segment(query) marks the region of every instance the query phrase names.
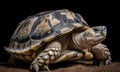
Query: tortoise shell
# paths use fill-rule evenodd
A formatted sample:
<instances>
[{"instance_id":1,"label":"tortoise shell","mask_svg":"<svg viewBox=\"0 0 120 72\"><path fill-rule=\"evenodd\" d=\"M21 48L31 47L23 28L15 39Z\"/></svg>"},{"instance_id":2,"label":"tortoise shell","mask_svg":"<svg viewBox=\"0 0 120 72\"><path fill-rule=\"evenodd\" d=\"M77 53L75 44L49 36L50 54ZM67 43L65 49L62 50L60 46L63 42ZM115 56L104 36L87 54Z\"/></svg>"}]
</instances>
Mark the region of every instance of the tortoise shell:
<instances>
[{"instance_id":1,"label":"tortoise shell","mask_svg":"<svg viewBox=\"0 0 120 72\"><path fill-rule=\"evenodd\" d=\"M89 27L88 25L80 14L74 13L68 10L64 9L60 10L57 10L42 12L32 16L30 16L26 18L18 24L17 28L11 38L10 43L8 48L5 49L12 55L14 55L19 58L20 58L21 54L25 56L26 55L31 55L32 58L36 57L35 56L34 52L35 52L41 48L41 46L42 46L47 43L51 41L52 40L57 39L55 38L61 36L59 35L64 35L64 34L72 32L74 29L81 28L85 26ZM20 54L19 56L17 55Z\"/></svg>"}]
</instances>

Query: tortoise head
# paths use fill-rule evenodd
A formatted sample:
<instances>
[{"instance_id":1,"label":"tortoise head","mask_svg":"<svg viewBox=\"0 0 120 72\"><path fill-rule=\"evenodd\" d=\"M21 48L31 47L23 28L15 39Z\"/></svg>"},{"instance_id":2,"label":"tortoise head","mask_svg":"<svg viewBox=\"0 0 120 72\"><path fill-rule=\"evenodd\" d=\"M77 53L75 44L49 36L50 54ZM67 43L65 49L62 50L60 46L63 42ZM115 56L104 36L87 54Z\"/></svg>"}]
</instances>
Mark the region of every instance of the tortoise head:
<instances>
[{"instance_id":1,"label":"tortoise head","mask_svg":"<svg viewBox=\"0 0 120 72\"><path fill-rule=\"evenodd\" d=\"M101 42L106 38L107 30L106 26L95 26L91 28L90 28L85 31L85 36L87 40L90 44L96 44Z\"/></svg>"}]
</instances>

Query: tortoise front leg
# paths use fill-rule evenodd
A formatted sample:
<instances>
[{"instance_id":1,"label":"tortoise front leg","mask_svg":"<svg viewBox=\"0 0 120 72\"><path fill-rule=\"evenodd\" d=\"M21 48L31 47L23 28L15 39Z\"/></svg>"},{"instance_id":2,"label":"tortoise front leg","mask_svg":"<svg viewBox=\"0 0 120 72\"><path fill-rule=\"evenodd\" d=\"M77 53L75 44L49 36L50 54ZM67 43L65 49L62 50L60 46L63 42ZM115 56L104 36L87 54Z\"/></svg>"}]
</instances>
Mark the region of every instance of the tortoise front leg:
<instances>
[{"instance_id":1,"label":"tortoise front leg","mask_svg":"<svg viewBox=\"0 0 120 72\"><path fill-rule=\"evenodd\" d=\"M109 50L106 45L100 43L100 44L95 45L93 48L84 50L80 52L80 51L67 50L63 52L62 53L59 57L55 59L53 63L56 63L64 61L74 61L77 60L75 61L79 60L79 61L83 60L87 61L85 60L89 61L87 60L94 61L94 64L97 65L106 65L110 63L111 63L111 54Z\"/></svg>"},{"instance_id":2,"label":"tortoise front leg","mask_svg":"<svg viewBox=\"0 0 120 72\"><path fill-rule=\"evenodd\" d=\"M92 53L85 51L77 52L79 51L68 50L64 50L66 51L63 51L61 55L55 59L53 63L56 63L64 61L70 61L83 60L92 60L93 58L93 57Z\"/></svg>"},{"instance_id":3,"label":"tortoise front leg","mask_svg":"<svg viewBox=\"0 0 120 72\"><path fill-rule=\"evenodd\" d=\"M59 56L62 48L61 49L61 44L58 42L57 41L50 43L45 49L45 50L39 54L31 64L30 69L31 70L37 72L39 71L39 67L43 67L47 69L49 71L47 72L51 72L50 71L48 67L49 64L53 62L56 57Z\"/></svg>"},{"instance_id":4,"label":"tortoise front leg","mask_svg":"<svg viewBox=\"0 0 120 72\"><path fill-rule=\"evenodd\" d=\"M106 45L105 45L101 43L94 46L94 47L90 49L91 53L93 53L94 57L94 64L99 65L105 65L110 64L112 59L111 58L111 54L109 50Z\"/></svg>"}]
</instances>

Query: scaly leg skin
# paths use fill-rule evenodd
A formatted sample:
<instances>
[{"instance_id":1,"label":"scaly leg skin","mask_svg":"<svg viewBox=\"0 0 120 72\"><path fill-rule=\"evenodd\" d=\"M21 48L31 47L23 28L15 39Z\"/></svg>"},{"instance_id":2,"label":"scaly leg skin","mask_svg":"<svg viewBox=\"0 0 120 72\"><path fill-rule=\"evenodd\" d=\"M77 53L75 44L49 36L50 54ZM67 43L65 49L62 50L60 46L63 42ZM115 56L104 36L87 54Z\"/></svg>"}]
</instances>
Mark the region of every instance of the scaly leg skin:
<instances>
[{"instance_id":1,"label":"scaly leg skin","mask_svg":"<svg viewBox=\"0 0 120 72\"><path fill-rule=\"evenodd\" d=\"M31 70L35 72L38 72L39 71L39 67L43 67L49 71L47 72L51 72L50 71L48 67L49 64L53 62L55 58L59 56L62 48L60 43L56 41L55 41L51 43L45 48L45 50L39 54L31 64L30 69Z\"/></svg>"},{"instance_id":2,"label":"scaly leg skin","mask_svg":"<svg viewBox=\"0 0 120 72\"><path fill-rule=\"evenodd\" d=\"M90 49L91 53L93 53L94 57L94 64L97 65L102 66L103 65L107 65L111 63L111 59L112 60L110 55L112 54L110 52L106 45L100 43L100 44L95 45L92 49L91 47L91 51Z\"/></svg>"},{"instance_id":3,"label":"scaly leg skin","mask_svg":"<svg viewBox=\"0 0 120 72\"><path fill-rule=\"evenodd\" d=\"M81 52L70 50L67 50L63 51L61 55L55 59L53 63L56 63L66 61L70 61L83 60L92 60L93 58L93 57L92 53L86 52L88 51L84 51L82 52L81 50Z\"/></svg>"}]
</instances>

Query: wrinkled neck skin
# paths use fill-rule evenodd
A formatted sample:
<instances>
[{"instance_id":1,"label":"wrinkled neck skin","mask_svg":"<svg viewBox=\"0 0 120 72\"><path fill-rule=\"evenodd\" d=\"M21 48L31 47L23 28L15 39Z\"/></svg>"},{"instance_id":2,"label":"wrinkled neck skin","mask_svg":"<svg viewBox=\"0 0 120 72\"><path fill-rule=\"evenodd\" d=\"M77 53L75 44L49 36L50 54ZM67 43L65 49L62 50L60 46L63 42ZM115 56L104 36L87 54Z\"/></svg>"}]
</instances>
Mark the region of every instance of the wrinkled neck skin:
<instances>
[{"instance_id":1,"label":"wrinkled neck skin","mask_svg":"<svg viewBox=\"0 0 120 72\"><path fill-rule=\"evenodd\" d=\"M74 42L74 46L72 46L72 47L82 50L91 48L96 44L90 44L90 42L88 42L85 36L85 33L83 32L81 33L73 33L72 35L72 39L73 41L71 42ZM73 44L72 43L72 45L73 45Z\"/></svg>"}]
</instances>

